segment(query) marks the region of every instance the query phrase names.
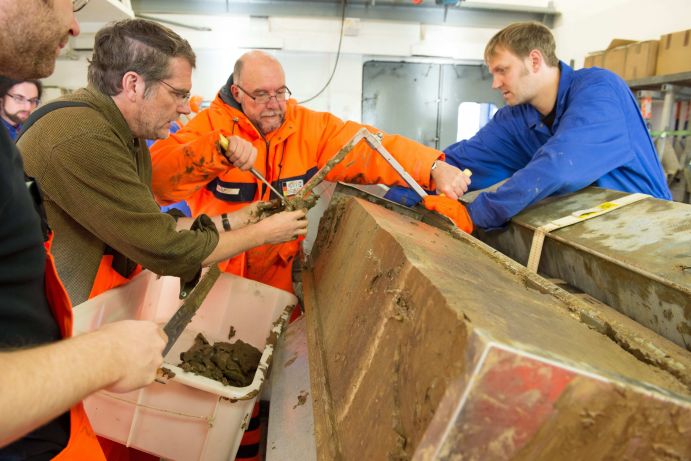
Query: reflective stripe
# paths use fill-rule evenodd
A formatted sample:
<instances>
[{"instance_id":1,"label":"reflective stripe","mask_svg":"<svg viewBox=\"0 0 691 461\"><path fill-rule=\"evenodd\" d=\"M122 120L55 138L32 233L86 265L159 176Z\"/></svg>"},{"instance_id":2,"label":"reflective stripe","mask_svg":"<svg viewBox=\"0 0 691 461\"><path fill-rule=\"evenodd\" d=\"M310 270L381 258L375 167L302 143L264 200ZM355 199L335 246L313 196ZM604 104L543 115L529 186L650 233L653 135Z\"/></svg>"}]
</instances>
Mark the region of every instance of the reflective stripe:
<instances>
[{"instance_id":1,"label":"reflective stripe","mask_svg":"<svg viewBox=\"0 0 691 461\"><path fill-rule=\"evenodd\" d=\"M227 202L247 202L254 201L257 191L257 183L226 182L216 178L205 186L218 199Z\"/></svg>"},{"instance_id":2,"label":"reflective stripe","mask_svg":"<svg viewBox=\"0 0 691 461\"><path fill-rule=\"evenodd\" d=\"M228 182L216 178L206 185L206 189L213 193L215 197L226 202L249 202L254 201L257 191L258 185L254 183ZM279 190L287 189L290 182L302 180L305 183L318 172L318 167L311 167L305 174L280 179L277 181L272 181L272 185Z\"/></svg>"}]
</instances>

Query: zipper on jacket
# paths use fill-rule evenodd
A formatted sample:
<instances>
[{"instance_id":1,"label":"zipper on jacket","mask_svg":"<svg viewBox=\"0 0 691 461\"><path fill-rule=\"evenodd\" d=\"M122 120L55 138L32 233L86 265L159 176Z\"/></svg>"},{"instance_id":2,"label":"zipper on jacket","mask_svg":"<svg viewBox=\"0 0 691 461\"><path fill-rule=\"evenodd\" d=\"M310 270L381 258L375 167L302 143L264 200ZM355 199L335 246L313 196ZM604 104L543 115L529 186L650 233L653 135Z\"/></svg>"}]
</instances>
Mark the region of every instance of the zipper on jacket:
<instances>
[{"instance_id":1,"label":"zipper on jacket","mask_svg":"<svg viewBox=\"0 0 691 461\"><path fill-rule=\"evenodd\" d=\"M269 172L267 171L269 166L268 161L268 155L270 146L270 142L265 138L263 134L261 134L261 136L265 143L266 148L265 159L265 174ZM262 198L266 192L267 187L263 182L262 185ZM271 193L269 193L269 200L271 197ZM271 179L268 180L271 181Z\"/></svg>"}]
</instances>

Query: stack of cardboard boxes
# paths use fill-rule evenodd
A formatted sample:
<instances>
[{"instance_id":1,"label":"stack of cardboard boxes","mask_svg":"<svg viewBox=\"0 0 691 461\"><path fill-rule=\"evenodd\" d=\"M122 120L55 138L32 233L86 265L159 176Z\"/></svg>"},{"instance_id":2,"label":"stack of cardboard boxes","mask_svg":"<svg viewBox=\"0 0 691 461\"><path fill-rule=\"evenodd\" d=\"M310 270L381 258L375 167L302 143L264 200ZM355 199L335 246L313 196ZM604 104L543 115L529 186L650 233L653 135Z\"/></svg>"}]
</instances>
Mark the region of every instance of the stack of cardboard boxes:
<instances>
[{"instance_id":1,"label":"stack of cardboard boxes","mask_svg":"<svg viewBox=\"0 0 691 461\"><path fill-rule=\"evenodd\" d=\"M691 71L691 29L664 35L658 40L653 40L637 42L632 40L614 39L606 50L591 53L585 58L584 67L602 67L610 70L627 80L633 80L658 75L667 75Z\"/></svg>"}]
</instances>

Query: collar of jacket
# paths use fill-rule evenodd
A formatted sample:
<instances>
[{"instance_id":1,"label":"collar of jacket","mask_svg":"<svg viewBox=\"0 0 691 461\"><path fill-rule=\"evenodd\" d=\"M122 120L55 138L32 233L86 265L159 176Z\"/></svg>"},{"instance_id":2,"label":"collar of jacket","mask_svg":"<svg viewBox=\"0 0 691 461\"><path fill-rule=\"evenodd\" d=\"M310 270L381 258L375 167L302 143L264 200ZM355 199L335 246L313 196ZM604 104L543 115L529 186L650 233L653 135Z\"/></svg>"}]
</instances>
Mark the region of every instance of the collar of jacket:
<instances>
[{"instance_id":1,"label":"collar of jacket","mask_svg":"<svg viewBox=\"0 0 691 461\"><path fill-rule=\"evenodd\" d=\"M108 120L114 132L130 149L134 149L136 145L141 144L137 138L135 137L123 115L111 97L101 92L94 87L90 85L88 87L80 89L65 99L84 102L99 112Z\"/></svg>"},{"instance_id":2,"label":"collar of jacket","mask_svg":"<svg viewBox=\"0 0 691 461\"><path fill-rule=\"evenodd\" d=\"M562 61L559 62L560 70L560 77L556 102L556 109L555 118L552 127L552 132L555 131L565 110L566 98L574 77L574 72L572 68ZM542 116L534 107L529 106L531 112L529 125L531 129L535 129L550 134L549 129L542 124Z\"/></svg>"},{"instance_id":3,"label":"collar of jacket","mask_svg":"<svg viewBox=\"0 0 691 461\"><path fill-rule=\"evenodd\" d=\"M9 122L3 118L0 118L0 120L6 128L10 136L13 140L16 140L17 136L21 130L21 125L13 125Z\"/></svg>"},{"instance_id":4,"label":"collar of jacket","mask_svg":"<svg viewBox=\"0 0 691 461\"><path fill-rule=\"evenodd\" d=\"M566 101L567 95L571 87L574 76L574 70L561 60L559 63L560 69L560 79L557 97L555 118L553 126L557 126L561 117L565 110Z\"/></svg>"}]
</instances>

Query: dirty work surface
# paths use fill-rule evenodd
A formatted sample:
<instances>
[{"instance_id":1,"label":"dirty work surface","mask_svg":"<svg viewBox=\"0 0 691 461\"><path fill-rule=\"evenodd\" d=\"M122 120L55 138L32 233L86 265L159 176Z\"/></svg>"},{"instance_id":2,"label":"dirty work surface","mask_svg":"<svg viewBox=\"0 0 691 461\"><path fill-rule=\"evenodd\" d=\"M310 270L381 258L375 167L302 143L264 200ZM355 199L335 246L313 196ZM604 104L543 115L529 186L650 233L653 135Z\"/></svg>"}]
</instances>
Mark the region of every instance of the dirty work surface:
<instances>
[{"instance_id":1,"label":"dirty work surface","mask_svg":"<svg viewBox=\"0 0 691 461\"><path fill-rule=\"evenodd\" d=\"M251 384L261 357L261 352L253 346L240 340L233 343L221 342L210 345L207 339L200 333L196 336L194 345L187 351L180 354L182 362L179 366L185 371L204 376L230 386L243 387Z\"/></svg>"},{"instance_id":2,"label":"dirty work surface","mask_svg":"<svg viewBox=\"0 0 691 461\"><path fill-rule=\"evenodd\" d=\"M318 459L362 459L402 460L406 459L525 460L691 459L691 358L688 352L635 324L614 311L606 329L592 324L606 305L583 306L571 295L467 235L451 235L361 199L335 200L320 221L319 233L303 282L308 328L310 378ZM644 350L637 345L641 337L650 344Z\"/></svg>"},{"instance_id":3,"label":"dirty work surface","mask_svg":"<svg viewBox=\"0 0 691 461\"><path fill-rule=\"evenodd\" d=\"M543 276L562 279L570 285L604 303L660 335L691 352L691 269L685 269L691 265L691 207L687 204L649 198L595 218L551 232L545 240L539 271ZM579 192L545 200L514 217L506 230L499 232L477 232L481 240L523 265L527 262L534 229L555 219L624 197L627 193L590 187Z\"/></svg>"}]
</instances>

